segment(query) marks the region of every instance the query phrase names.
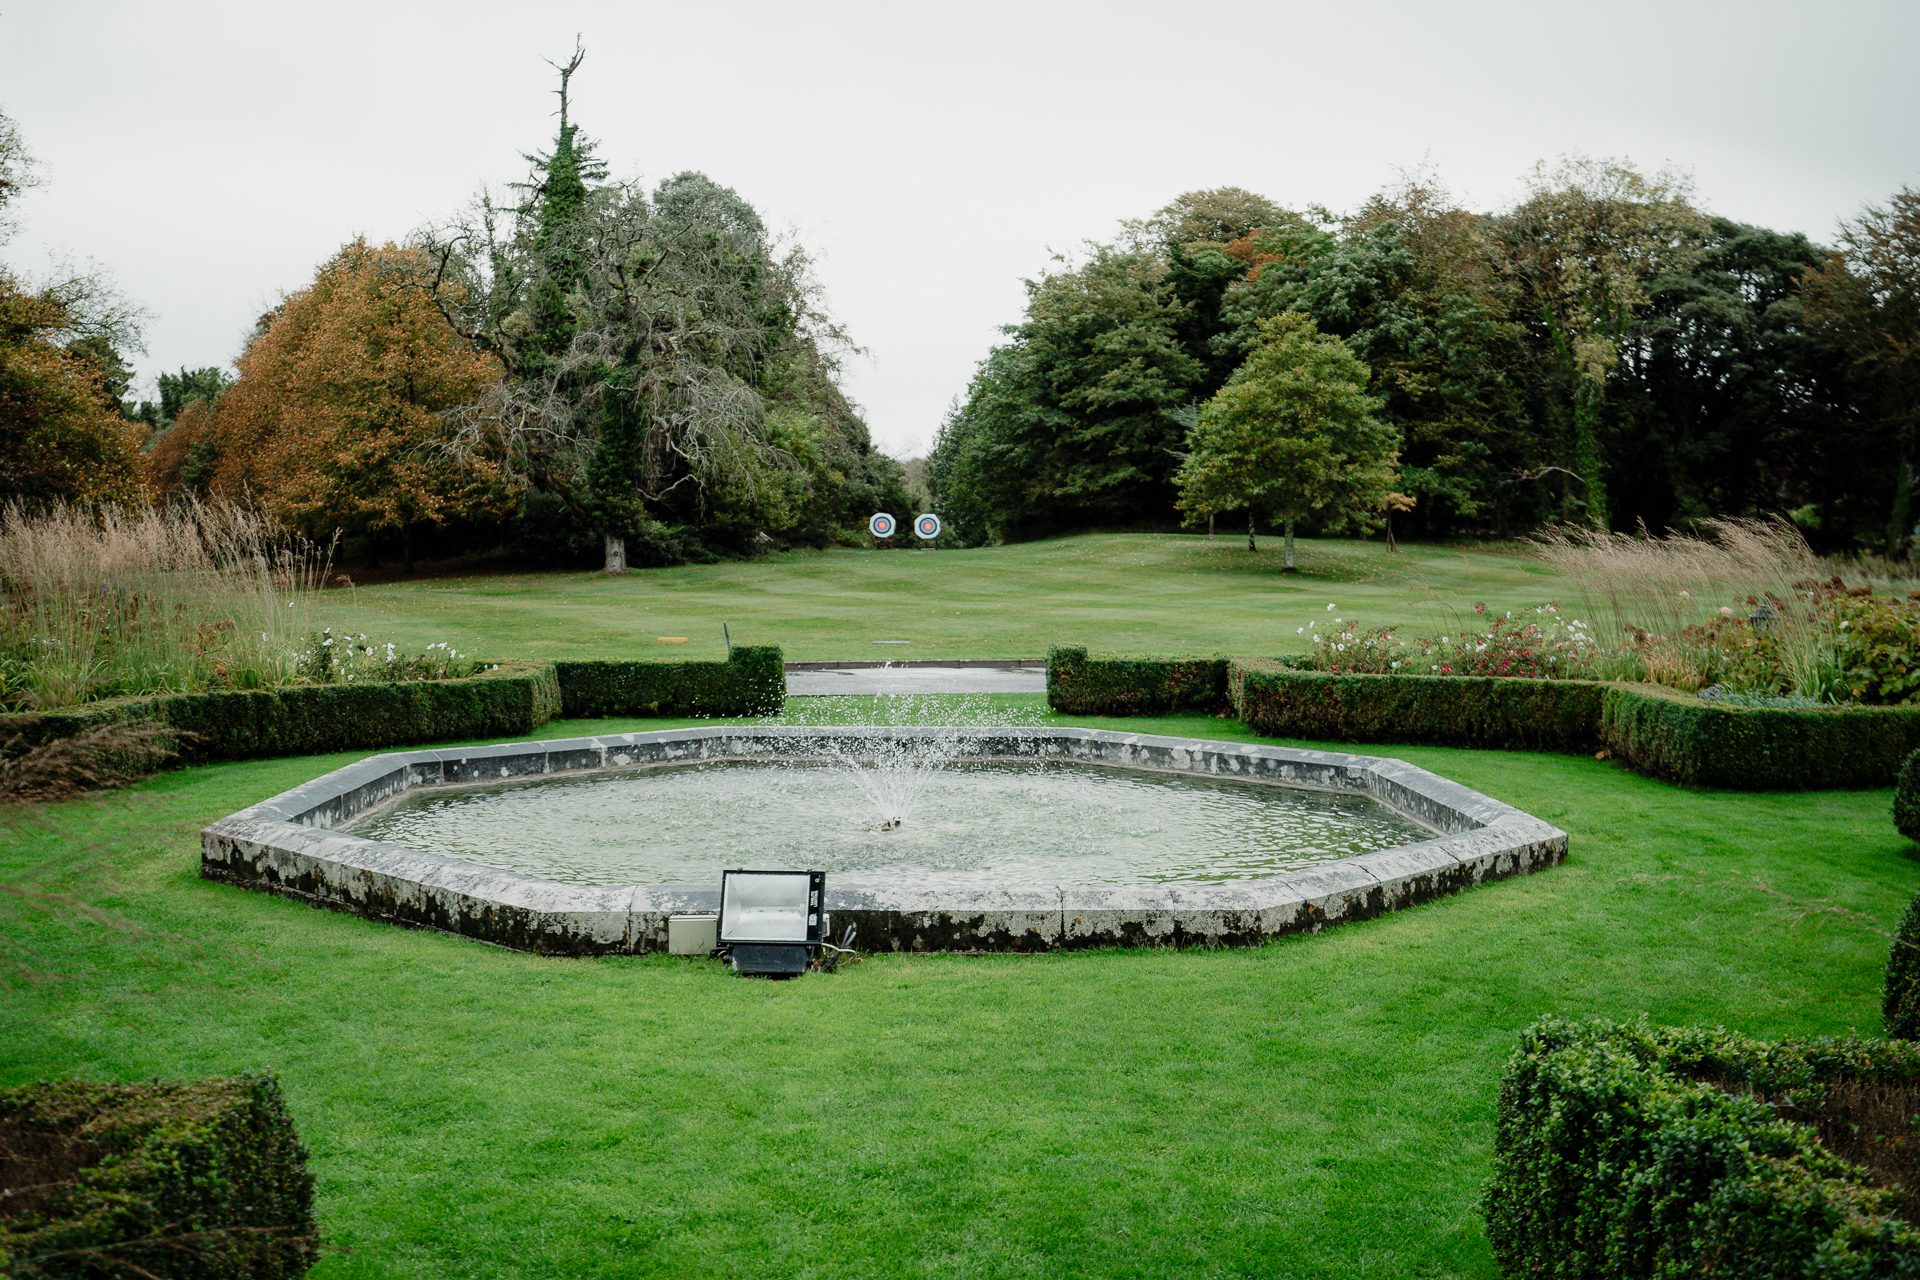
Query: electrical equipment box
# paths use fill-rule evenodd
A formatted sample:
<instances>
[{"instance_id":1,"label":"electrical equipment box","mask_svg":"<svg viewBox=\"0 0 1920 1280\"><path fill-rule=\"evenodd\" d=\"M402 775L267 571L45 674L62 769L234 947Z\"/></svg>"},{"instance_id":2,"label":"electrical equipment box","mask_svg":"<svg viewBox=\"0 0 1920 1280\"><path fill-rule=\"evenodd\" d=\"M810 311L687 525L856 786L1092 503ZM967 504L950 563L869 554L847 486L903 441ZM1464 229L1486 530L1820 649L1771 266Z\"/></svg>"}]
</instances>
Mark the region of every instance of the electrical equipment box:
<instances>
[{"instance_id":1,"label":"electrical equipment box","mask_svg":"<svg viewBox=\"0 0 1920 1280\"><path fill-rule=\"evenodd\" d=\"M676 955L707 955L717 944L718 917L715 913L672 915L668 922L668 951Z\"/></svg>"}]
</instances>

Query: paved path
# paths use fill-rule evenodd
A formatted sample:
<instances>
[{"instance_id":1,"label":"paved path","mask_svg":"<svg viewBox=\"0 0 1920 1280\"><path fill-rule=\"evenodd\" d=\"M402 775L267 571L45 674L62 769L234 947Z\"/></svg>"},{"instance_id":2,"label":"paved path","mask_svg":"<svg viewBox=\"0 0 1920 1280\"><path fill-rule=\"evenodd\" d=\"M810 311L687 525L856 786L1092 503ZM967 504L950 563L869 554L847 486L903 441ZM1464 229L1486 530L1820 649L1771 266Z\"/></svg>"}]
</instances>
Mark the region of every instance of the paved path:
<instances>
[{"instance_id":1,"label":"paved path","mask_svg":"<svg viewBox=\"0 0 1920 1280\"><path fill-rule=\"evenodd\" d=\"M789 696L982 693L1036 693L1045 691L1045 667L1041 663L1018 667L964 667L924 666L848 667L787 670L786 679Z\"/></svg>"}]
</instances>

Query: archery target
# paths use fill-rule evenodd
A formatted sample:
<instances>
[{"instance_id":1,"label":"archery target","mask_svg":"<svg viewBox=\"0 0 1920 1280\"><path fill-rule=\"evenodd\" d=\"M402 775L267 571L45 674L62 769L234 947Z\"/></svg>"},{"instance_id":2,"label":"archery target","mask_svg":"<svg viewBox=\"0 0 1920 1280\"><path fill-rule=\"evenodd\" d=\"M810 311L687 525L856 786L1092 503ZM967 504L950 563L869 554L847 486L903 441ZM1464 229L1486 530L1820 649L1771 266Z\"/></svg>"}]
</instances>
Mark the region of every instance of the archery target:
<instances>
[{"instance_id":1,"label":"archery target","mask_svg":"<svg viewBox=\"0 0 1920 1280\"><path fill-rule=\"evenodd\" d=\"M942 529L941 521L937 515L930 513L926 513L917 517L914 527L915 532L920 539L930 541L937 539Z\"/></svg>"},{"instance_id":2,"label":"archery target","mask_svg":"<svg viewBox=\"0 0 1920 1280\"><path fill-rule=\"evenodd\" d=\"M889 513L881 512L873 515L869 521L869 530L874 537L880 539L888 539L892 537L896 528L895 518Z\"/></svg>"}]
</instances>

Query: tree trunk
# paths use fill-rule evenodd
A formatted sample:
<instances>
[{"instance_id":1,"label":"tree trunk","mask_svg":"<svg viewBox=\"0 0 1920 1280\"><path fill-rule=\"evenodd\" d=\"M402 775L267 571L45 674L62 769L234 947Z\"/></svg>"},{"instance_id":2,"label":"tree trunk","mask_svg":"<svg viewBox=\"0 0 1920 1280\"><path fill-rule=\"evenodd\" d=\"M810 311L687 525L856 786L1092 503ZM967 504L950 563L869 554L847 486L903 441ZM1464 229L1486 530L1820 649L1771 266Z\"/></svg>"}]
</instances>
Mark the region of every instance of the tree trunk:
<instances>
[{"instance_id":1,"label":"tree trunk","mask_svg":"<svg viewBox=\"0 0 1920 1280\"><path fill-rule=\"evenodd\" d=\"M403 522L400 526L400 530L402 546L402 570L404 575L412 575L414 571L414 562L410 522Z\"/></svg>"},{"instance_id":2,"label":"tree trunk","mask_svg":"<svg viewBox=\"0 0 1920 1280\"><path fill-rule=\"evenodd\" d=\"M1294 521L1288 519L1284 524L1284 569L1290 571L1295 570L1296 566L1294 554Z\"/></svg>"},{"instance_id":3,"label":"tree trunk","mask_svg":"<svg viewBox=\"0 0 1920 1280\"><path fill-rule=\"evenodd\" d=\"M607 534L604 540L605 555L604 574L611 576L623 575L628 571L623 537Z\"/></svg>"},{"instance_id":4,"label":"tree trunk","mask_svg":"<svg viewBox=\"0 0 1920 1280\"><path fill-rule=\"evenodd\" d=\"M1907 560L1910 535L1911 498L1913 475L1910 462L1902 458L1898 471L1893 508L1889 526L1888 556L1896 560Z\"/></svg>"},{"instance_id":5,"label":"tree trunk","mask_svg":"<svg viewBox=\"0 0 1920 1280\"><path fill-rule=\"evenodd\" d=\"M1385 517L1385 526L1387 549L1389 553L1397 552L1393 528L1393 516L1392 509L1388 507Z\"/></svg>"},{"instance_id":6,"label":"tree trunk","mask_svg":"<svg viewBox=\"0 0 1920 1280\"><path fill-rule=\"evenodd\" d=\"M1583 481L1586 500L1586 515L1589 523L1604 533L1610 528L1609 504L1603 476L1603 465L1599 437L1603 388L1582 378L1575 390L1574 422L1575 430L1575 469Z\"/></svg>"},{"instance_id":7,"label":"tree trunk","mask_svg":"<svg viewBox=\"0 0 1920 1280\"><path fill-rule=\"evenodd\" d=\"M1255 519L1254 514L1250 509L1249 514L1248 531L1247 536L1249 553L1257 551L1255 539Z\"/></svg>"},{"instance_id":8,"label":"tree trunk","mask_svg":"<svg viewBox=\"0 0 1920 1280\"><path fill-rule=\"evenodd\" d=\"M1209 540L1213 540L1215 535L1215 515L1210 512L1209 519L1209 532L1208 534Z\"/></svg>"}]
</instances>

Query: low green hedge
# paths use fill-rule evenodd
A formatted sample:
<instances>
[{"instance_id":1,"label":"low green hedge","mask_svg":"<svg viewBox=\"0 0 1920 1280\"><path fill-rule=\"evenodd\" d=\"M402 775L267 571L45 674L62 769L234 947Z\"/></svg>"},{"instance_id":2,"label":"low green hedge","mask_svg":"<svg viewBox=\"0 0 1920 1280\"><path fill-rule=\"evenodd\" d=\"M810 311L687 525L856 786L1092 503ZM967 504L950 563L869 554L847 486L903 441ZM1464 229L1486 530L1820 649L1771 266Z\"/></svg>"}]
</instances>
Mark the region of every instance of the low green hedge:
<instances>
[{"instance_id":1,"label":"low green hedge","mask_svg":"<svg viewBox=\"0 0 1920 1280\"><path fill-rule=\"evenodd\" d=\"M1681 783L1751 790L1888 786L1920 745L1920 705L1893 707L1850 706L1807 710L1731 706L1660 686L1498 677L1330 673L1307 669L1294 659L1206 659L1091 656L1081 647L1055 647L1048 656L1048 700L1055 711L1120 716L1231 708L1248 729L1263 736L1358 742L1418 742L1471 747L1588 751L1601 746L1638 771ZM1920 777L1916 779L1912 833L1920 839Z\"/></svg>"},{"instance_id":2,"label":"low green hedge","mask_svg":"<svg viewBox=\"0 0 1920 1280\"><path fill-rule=\"evenodd\" d=\"M1585 750L1595 745L1603 685L1586 681L1421 675L1332 674L1296 668L1283 659L1239 659L1230 664L1227 678L1229 698L1237 716L1253 731L1264 736L1355 741L1419 742L1480 747Z\"/></svg>"},{"instance_id":3,"label":"low green hedge","mask_svg":"<svg viewBox=\"0 0 1920 1280\"><path fill-rule=\"evenodd\" d=\"M1639 771L1681 783L1751 790L1878 787L1892 785L1904 762L1920 745L1920 706L1877 707L1851 706L1809 710L1732 707L1656 685L1609 685L1601 708L1600 737L1607 747Z\"/></svg>"},{"instance_id":4,"label":"low green hedge","mask_svg":"<svg viewBox=\"0 0 1920 1280\"><path fill-rule=\"evenodd\" d=\"M1816 1039L1770 1045L1716 1030L1576 1023L1548 1017L1524 1032L1499 1089L1494 1176L1482 1203L1494 1256L1506 1276L1583 1278L1820 1276L1834 1279L1920 1275L1920 1231L1903 1215L1899 1191L1879 1189L1906 1170L1887 1154L1889 1139L1911 1145L1913 1093L1920 1080L1920 1048L1904 1042ZM1875 1175L1849 1161L1876 1160Z\"/></svg>"},{"instance_id":5,"label":"low green hedge","mask_svg":"<svg viewBox=\"0 0 1920 1280\"><path fill-rule=\"evenodd\" d=\"M314 1215L314 1181L275 1076L265 1072L209 1081L121 1085L68 1081L0 1089L0 1149L7 1150L6 1186L20 1189L0 1201L0 1275L26 1277L166 1276L183 1278L298 1277L317 1259L319 1230Z\"/></svg>"},{"instance_id":6,"label":"low green hedge","mask_svg":"<svg viewBox=\"0 0 1920 1280\"><path fill-rule=\"evenodd\" d=\"M1053 646L1049 651L1047 669L1047 701L1054 710L1069 714L1114 716L1159 715L1182 711L1216 712L1226 707L1227 658L1164 658L1090 654L1084 646Z\"/></svg>"},{"instance_id":7,"label":"low green hedge","mask_svg":"<svg viewBox=\"0 0 1920 1280\"><path fill-rule=\"evenodd\" d=\"M776 646L733 647L726 661L561 662L557 664L562 712L568 717L647 716L739 716L772 714L782 707L786 689L782 649Z\"/></svg>"},{"instance_id":8,"label":"low green hedge","mask_svg":"<svg viewBox=\"0 0 1920 1280\"><path fill-rule=\"evenodd\" d=\"M116 721L149 720L192 734L179 745L180 763L313 754L467 738L522 737L554 717L561 705L560 689L552 663L503 663L469 678L397 683L304 685L265 690L166 695L113 699L69 711L0 717L0 745L17 741L22 748L69 736L95 725Z\"/></svg>"}]
</instances>

